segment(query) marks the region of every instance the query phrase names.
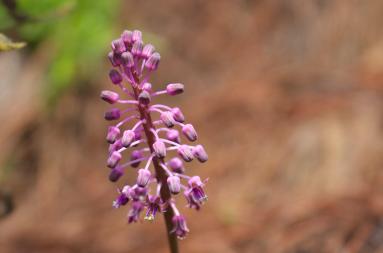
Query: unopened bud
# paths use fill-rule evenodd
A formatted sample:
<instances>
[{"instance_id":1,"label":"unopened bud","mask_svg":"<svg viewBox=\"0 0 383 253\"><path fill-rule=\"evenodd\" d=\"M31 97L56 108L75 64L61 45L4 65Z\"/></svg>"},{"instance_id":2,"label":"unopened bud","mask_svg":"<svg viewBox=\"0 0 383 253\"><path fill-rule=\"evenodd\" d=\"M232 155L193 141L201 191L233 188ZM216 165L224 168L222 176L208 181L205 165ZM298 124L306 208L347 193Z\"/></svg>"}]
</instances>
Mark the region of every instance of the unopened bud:
<instances>
[{"instance_id":1,"label":"unopened bud","mask_svg":"<svg viewBox=\"0 0 383 253\"><path fill-rule=\"evenodd\" d=\"M114 108L112 109L108 110L110 111L105 112L104 117L105 119L110 121L112 120L116 120L120 118L121 114L120 110L118 108Z\"/></svg>"},{"instance_id":2,"label":"unopened bud","mask_svg":"<svg viewBox=\"0 0 383 253\"><path fill-rule=\"evenodd\" d=\"M171 95L172 96L177 95L183 93L184 89L184 85L180 83L170 83L172 84L168 84L166 88L167 94Z\"/></svg>"},{"instance_id":3,"label":"unopened bud","mask_svg":"<svg viewBox=\"0 0 383 253\"><path fill-rule=\"evenodd\" d=\"M128 146L134 141L135 137L135 132L131 130L125 130L123 133L123 135L121 139L121 142L122 146L126 147L130 147Z\"/></svg>"},{"instance_id":4,"label":"unopened bud","mask_svg":"<svg viewBox=\"0 0 383 253\"><path fill-rule=\"evenodd\" d=\"M173 116L174 120L176 120L178 122L183 123L185 120L185 118L181 110L179 109L181 108L175 107L173 108L172 108L171 112Z\"/></svg>"},{"instance_id":5,"label":"unopened bud","mask_svg":"<svg viewBox=\"0 0 383 253\"><path fill-rule=\"evenodd\" d=\"M115 168L117 164L118 164L122 157L120 153L116 151L114 151L109 157L107 161L107 166L110 168Z\"/></svg>"},{"instance_id":6,"label":"unopened bud","mask_svg":"<svg viewBox=\"0 0 383 253\"><path fill-rule=\"evenodd\" d=\"M143 169L139 169L138 174L137 181L137 185L140 185L138 186L144 187L148 184L151 177L151 174L149 170Z\"/></svg>"},{"instance_id":7,"label":"unopened bud","mask_svg":"<svg viewBox=\"0 0 383 253\"><path fill-rule=\"evenodd\" d=\"M187 124L183 126L182 129L183 134L187 137L187 139L191 141L195 141L197 138L197 134L194 128L191 124Z\"/></svg>"},{"instance_id":8,"label":"unopened bud","mask_svg":"<svg viewBox=\"0 0 383 253\"><path fill-rule=\"evenodd\" d=\"M164 158L166 155L166 147L164 142L160 140L158 140L153 143L153 147L155 155L159 158Z\"/></svg>"},{"instance_id":9,"label":"unopened bud","mask_svg":"<svg viewBox=\"0 0 383 253\"><path fill-rule=\"evenodd\" d=\"M175 121L171 112L167 111L166 112L162 112L160 116L161 121L163 122L166 127L170 127L169 128L174 126L175 122Z\"/></svg>"},{"instance_id":10,"label":"unopened bud","mask_svg":"<svg viewBox=\"0 0 383 253\"><path fill-rule=\"evenodd\" d=\"M187 162L191 162L193 159L193 155L192 151L190 147L186 145L181 145L177 150L177 152L182 159Z\"/></svg>"},{"instance_id":11,"label":"unopened bud","mask_svg":"<svg viewBox=\"0 0 383 253\"><path fill-rule=\"evenodd\" d=\"M193 148L193 152L192 150L194 157L196 157L201 163L202 161L202 163L207 161L208 160L208 156L205 150L202 145L197 145Z\"/></svg>"},{"instance_id":12,"label":"unopened bud","mask_svg":"<svg viewBox=\"0 0 383 253\"><path fill-rule=\"evenodd\" d=\"M145 66L148 70L153 71L157 69L159 64L160 58L160 54L156 52L152 54L148 59L145 64Z\"/></svg>"},{"instance_id":13,"label":"unopened bud","mask_svg":"<svg viewBox=\"0 0 383 253\"><path fill-rule=\"evenodd\" d=\"M180 178L177 176L169 176L167 179L167 183L169 187L170 192L173 194L177 194L181 191L181 187Z\"/></svg>"},{"instance_id":14,"label":"unopened bud","mask_svg":"<svg viewBox=\"0 0 383 253\"><path fill-rule=\"evenodd\" d=\"M101 92L100 97L102 99L107 102L111 104L113 104L118 101L119 97L119 94L115 92L107 90L105 90Z\"/></svg>"},{"instance_id":15,"label":"unopened bud","mask_svg":"<svg viewBox=\"0 0 383 253\"><path fill-rule=\"evenodd\" d=\"M146 91L145 90L141 92L138 97L138 100L140 104L148 105L150 103L151 99L150 94Z\"/></svg>"},{"instance_id":16,"label":"unopened bud","mask_svg":"<svg viewBox=\"0 0 383 253\"><path fill-rule=\"evenodd\" d=\"M118 136L120 133L120 129L114 126L110 126L108 130L108 133L106 139L108 143L113 144L116 140Z\"/></svg>"}]
</instances>

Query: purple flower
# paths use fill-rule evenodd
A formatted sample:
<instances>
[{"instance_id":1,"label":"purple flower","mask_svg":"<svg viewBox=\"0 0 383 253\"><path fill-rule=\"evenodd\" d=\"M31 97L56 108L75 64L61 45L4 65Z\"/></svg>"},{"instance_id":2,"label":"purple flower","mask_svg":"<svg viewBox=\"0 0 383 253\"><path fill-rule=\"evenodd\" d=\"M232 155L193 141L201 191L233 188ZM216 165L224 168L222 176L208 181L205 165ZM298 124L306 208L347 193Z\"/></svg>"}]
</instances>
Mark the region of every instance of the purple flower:
<instances>
[{"instance_id":1,"label":"purple flower","mask_svg":"<svg viewBox=\"0 0 383 253\"><path fill-rule=\"evenodd\" d=\"M173 233L179 238L184 238L188 231L185 219L176 207L175 196L182 191L190 208L199 210L207 198L203 188L204 184L197 175L192 177L185 174L185 169L182 159L188 163L195 158L202 162L208 161L208 156L202 145L193 146L182 144L180 132L190 141L197 141L197 132L190 123L185 123L185 117L179 108L153 103L159 95L167 95L174 96L184 92L184 85L180 83L170 83L161 90L155 90L150 82L150 78L154 71L158 69L161 57L152 44L144 43L141 32L137 30L131 31L125 30L120 37L111 42L112 51L107 54L113 68L109 71L109 77L115 88L120 89L119 93L107 90L102 91L100 97L110 104L119 104L105 112L104 118L109 121L118 120L115 124L108 128L106 140L110 145L108 151L107 167L111 168L108 179L114 183L124 176L125 172L129 167L136 168L142 166L137 172L136 184L131 186L125 185L122 190L118 190L118 196L113 202L113 207L117 208L128 205L132 206L127 215L129 223L137 222L140 218L140 213L146 208L145 220L152 221L159 211L166 211L172 213ZM176 157L177 153L180 158Z\"/></svg>"},{"instance_id":2,"label":"purple flower","mask_svg":"<svg viewBox=\"0 0 383 253\"><path fill-rule=\"evenodd\" d=\"M173 222L173 231L172 229L171 233L175 233L179 239L184 239L189 231L188 227L187 226L186 221L184 217L180 215L175 215L172 220Z\"/></svg>"},{"instance_id":3,"label":"purple flower","mask_svg":"<svg viewBox=\"0 0 383 253\"><path fill-rule=\"evenodd\" d=\"M161 203L162 203L161 199L159 195L150 195L147 200L147 210L146 215L144 219L149 221L153 221L157 212L161 210Z\"/></svg>"},{"instance_id":4,"label":"purple flower","mask_svg":"<svg viewBox=\"0 0 383 253\"><path fill-rule=\"evenodd\" d=\"M119 196L117 198L113 203L113 207L115 208L119 208L121 206L126 205L129 201L129 195L128 195L130 187L127 184L121 191L119 188L118 193L119 191Z\"/></svg>"},{"instance_id":5,"label":"purple flower","mask_svg":"<svg viewBox=\"0 0 383 253\"><path fill-rule=\"evenodd\" d=\"M189 188L186 192L193 201L200 204L204 203L208 198L203 189L204 184L202 182L199 176L192 176L188 181Z\"/></svg>"},{"instance_id":6,"label":"purple flower","mask_svg":"<svg viewBox=\"0 0 383 253\"><path fill-rule=\"evenodd\" d=\"M138 222L137 221L139 220L139 216L144 207L144 205L140 202L142 201L134 201L132 205L132 207L128 214L128 223Z\"/></svg>"}]
</instances>

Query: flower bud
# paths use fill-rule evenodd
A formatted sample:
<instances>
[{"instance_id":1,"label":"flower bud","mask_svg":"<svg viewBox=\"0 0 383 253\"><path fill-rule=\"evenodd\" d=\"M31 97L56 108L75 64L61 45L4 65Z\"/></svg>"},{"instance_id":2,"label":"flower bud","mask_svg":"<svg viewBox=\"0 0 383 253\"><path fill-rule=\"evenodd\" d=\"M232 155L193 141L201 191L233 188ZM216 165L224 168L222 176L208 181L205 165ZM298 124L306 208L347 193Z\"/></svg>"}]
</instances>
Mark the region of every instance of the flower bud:
<instances>
[{"instance_id":1,"label":"flower bud","mask_svg":"<svg viewBox=\"0 0 383 253\"><path fill-rule=\"evenodd\" d=\"M141 31L137 30L134 30L132 34L132 41L133 43L137 41L142 41L142 35Z\"/></svg>"},{"instance_id":2,"label":"flower bud","mask_svg":"<svg viewBox=\"0 0 383 253\"><path fill-rule=\"evenodd\" d=\"M115 55L113 51L110 51L108 54L108 58L111 63L113 67L116 67L120 64L118 60L117 61Z\"/></svg>"},{"instance_id":3,"label":"flower bud","mask_svg":"<svg viewBox=\"0 0 383 253\"><path fill-rule=\"evenodd\" d=\"M146 44L143 49L142 52L142 56L144 59L148 59L151 56L155 49L153 45L149 44Z\"/></svg>"},{"instance_id":4,"label":"flower bud","mask_svg":"<svg viewBox=\"0 0 383 253\"><path fill-rule=\"evenodd\" d=\"M177 157L176 157L172 158L172 159L168 161L167 165L171 168L173 172L180 173L180 174L184 173L185 170L183 164L182 160Z\"/></svg>"},{"instance_id":5,"label":"flower bud","mask_svg":"<svg viewBox=\"0 0 383 253\"><path fill-rule=\"evenodd\" d=\"M146 84L145 82L142 86L142 89L148 92L151 92L152 91L152 87L151 83L146 82Z\"/></svg>"},{"instance_id":6,"label":"flower bud","mask_svg":"<svg viewBox=\"0 0 383 253\"><path fill-rule=\"evenodd\" d=\"M121 35L121 39L122 39L126 47L127 47L132 44L133 38L133 33L131 31L127 30L125 30Z\"/></svg>"},{"instance_id":7,"label":"flower bud","mask_svg":"<svg viewBox=\"0 0 383 253\"><path fill-rule=\"evenodd\" d=\"M177 130L173 129L172 129L168 131L167 130L166 137L167 139L174 142L179 143L180 143L180 139L179 132Z\"/></svg>"},{"instance_id":8,"label":"flower bud","mask_svg":"<svg viewBox=\"0 0 383 253\"><path fill-rule=\"evenodd\" d=\"M166 147L164 142L160 140L158 140L153 143L153 147L155 155L159 158L164 158L166 155Z\"/></svg>"},{"instance_id":9,"label":"flower bud","mask_svg":"<svg viewBox=\"0 0 383 253\"><path fill-rule=\"evenodd\" d=\"M117 39L111 42L113 43L111 44L112 48L115 53L120 54L127 50L126 49L125 45L122 39Z\"/></svg>"},{"instance_id":10,"label":"flower bud","mask_svg":"<svg viewBox=\"0 0 383 253\"><path fill-rule=\"evenodd\" d=\"M135 150L131 152L131 154L130 161L134 161L140 159L144 157L144 153L143 155L142 151L138 150ZM136 162L131 164L131 165L133 168L137 168L141 162L139 161Z\"/></svg>"},{"instance_id":11,"label":"flower bud","mask_svg":"<svg viewBox=\"0 0 383 253\"><path fill-rule=\"evenodd\" d=\"M157 69L159 64L160 58L160 54L156 52L152 54L145 63L145 67L150 71L153 71Z\"/></svg>"},{"instance_id":12,"label":"flower bud","mask_svg":"<svg viewBox=\"0 0 383 253\"><path fill-rule=\"evenodd\" d=\"M145 187L149 182L151 175L150 171L145 169L140 169L138 170L137 185L138 185L142 187Z\"/></svg>"},{"instance_id":13,"label":"flower bud","mask_svg":"<svg viewBox=\"0 0 383 253\"><path fill-rule=\"evenodd\" d=\"M182 129L183 134L187 137L187 139L191 141L195 141L197 138L197 134L194 128L191 124L187 124L183 126Z\"/></svg>"},{"instance_id":14,"label":"flower bud","mask_svg":"<svg viewBox=\"0 0 383 253\"><path fill-rule=\"evenodd\" d=\"M105 90L101 92L100 97L102 99L107 102L111 104L113 104L118 101L119 97L119 94L115 92L107 90Z\"/></svg>"},{"instance_id":15,"label":"flower bud","mask_svg":"<svg viewBox=\"0 0 383 253\"><path fill-rule=\"evenodd\" d=\"M132 47L132 50L131 51L133 56L141 56L143 48L143 44L141 40L139 40L135 42L134 43Z\"/></svg>"},{"instance_id":16,"label":"flower bud","mask_svg":"<svg viewBox=\"0 0 383 253\"><path fill-rule=\"evenodd\" d=\"M121 142L120 140L116 140L114 143L109 145L109 153L110 155L113 151L117 151L122 148Z\"/></svg>"},{"instance_id":17,"label":"flower bud","mask_svg":"<svg viewBox=\"0 0 383 253\"><path fill-rule=\"evenodd\" d=\"M177 95L183 93L184 89L184 85L180 83L170 83L172 84L168 84L166 88L167 94L171 95L172 96Z\"/></svg>"},{"instance_id":18,"label":"flower bud","mask_svg":"<svg viewBox=\"0 0 383 253\"><path fill-rule=\"evenodd\" d=\"M148 105L150 103L151 99L150 94L146 91L145 90L141 92L138 97L138 100L140 104Z\"/></svg>"},{"instance_id":19,"label":"flower bud","mask_svg":"<svg viewBox=\"0 0 383 253\"><path fill-rule=\"evenodd\" d=\"M169 128L174 126L175 122L174 118L173 117L171 112L167 111L166 112L162 112L160 115L160 118L162 122L163 122L165 126Z\"/></svg>"},{"instance_id":20,"label":"flower bud","mask_svg":"<svg viewBox=\"0 0 383 253\"><path fill-rule=\"evenodd\" d=\"M177 152L182 159L187 162L189 162L193 160L193 155L192 151L190 147L186 145L181 145L177 150Z\"/></svg>"},{"instance_id":21,"label":"flower bud","mask_svg":"<svg viewBox=\"0 0 383 253\"><path fill-rule=\"evenodd\" d=\"M125 52L121 54L121 61L124 66L129 68L133 67L135 63L134 62L133 55L129 52Z\"/></svg>"},{"instance_id":22,"label":"flower bud","mask_svg":"<svg viewBox=\"0 0 383 253\"><path fill-rule=\"evenodd\" d=\"M130 147L128 146L134 141L135 137L135 132L131 130L125 130L123 133L123 135L121 139L121 142L122 146L126 147Z\"/></svg>"},{"instance_id":23,"label":"flower bud","mask_svg":"<svg viewBox=\"0 0 383 253\"><path fill-rule=\"evenodd\" d=\"M120 118L121 113L119 109L117 108L113 108L109 110L110 111L105 112L104 117L105 119L110 121L112 120L116 120Z\"/></svg>"},{"instance_id":24,"label":"flower bud","mask_svg":"<svg viewBox=\"0 0 383 253\"><path fill-rule=\"evenodd\" d=\"M115 69L111 69L109 73L110 80L111 80L113 84L117 84L121 83L123 79L122 78L121 74L116 70Z\"/></svg>"},{"instance_id":25,"label":"flower bud","mask_svg":"<svg viewBox=\"0 0 383 253\"><path fill-rule=\"evenodd\" d=\"M109 180L112 182L116 182L123 174L123 173L121 169L117 167L117 168L112 169L109 175Z\"/></svg>"},{"instance_id":26,"label":"flower bud","mask_svg":"<svg viewBox=\"0 0 383 253\"><path fill-rule=\"evenodd\" d=\"M196 145L192 150L194 157L196 157L201 163L202 161L202 163L207 161L208 160L208 156L205 150L202 145Z\"/></svg>"},{"instance_id":27,"label":"flower bud","mask_svg":"<svg viewBox=\"0 0 383 253\"><path fill-rule=\"evenodd\" d=\"M107 161L107 166L110 168L115 168L117 164L118 164L122 157L120 153L116 151L114 151L109 157Z\"/></svg>"},{"instance_id":28,"label":"flower bud","mask_svg":"<svg viewBox=\"0 0 383 253\"><path fill-rule=\"evenodd\" d=\"M113 144L116 140L118 136L120 133L120 129L114 126L110 126L108 130L108 133L106 139L108 143Z\"/></svg>"},{"instance_id":29,"label":"flower bud","mask_svg":"<svg viewBox=\"0 0 383 253\"><path fill-rule=\"evenodd\" d=\"M179 107L175 107L171 109L171 112L175 121L182 123L185 121L185 118L182 112Z\"/></svg>"},{"instance_id":30,"label":"flower bud","mask_svg":"<svg viewBox=\"0 0 383 253\"><path fill-rule=\"evenodd\" d=\"M180 178L177 176L169 176L167 179L167 183L169 187L170 192L173 194L177 194L181 191L181 187Z\"/></svg>"}]
</instances>

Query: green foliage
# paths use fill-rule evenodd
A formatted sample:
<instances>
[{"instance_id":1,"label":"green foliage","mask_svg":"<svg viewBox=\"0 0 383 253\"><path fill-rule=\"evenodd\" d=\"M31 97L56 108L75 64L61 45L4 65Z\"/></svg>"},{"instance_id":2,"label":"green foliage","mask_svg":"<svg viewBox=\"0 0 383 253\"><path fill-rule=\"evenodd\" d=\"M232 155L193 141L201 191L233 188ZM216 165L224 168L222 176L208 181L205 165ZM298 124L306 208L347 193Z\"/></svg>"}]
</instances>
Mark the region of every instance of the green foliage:
<instances>
[{"instance_id":1,"label":"green foliage","mask_svg":"<svg viewBox=\"0 0 383 253\"><path fill-rule=\"evenodd\" d=\"M9 15L6 9L3 5L0 5L0 30L3 30L8 28L14 25L14 21L12 19Z\"/></svg>"},{"instance_id":2,"label":"green foliage","mask_svg":"<svg viewBox=\"0 0 383 253\"><path fill-rule=\"evenodd\" d=\"M37 43L37 44L48 39L51 52L52 61L49 67L47 76L49 85L46 90L49 101L53 102L61 92L71 85L84 82L95 76L102 62L102 58L106 53L108 43L114 32L115 17L117 16L119 1L117 0L100 1L90 0L72 0L68 1L62 0L18 0L18 11L30 17L34 21L23 24L20 30L21 37L28 42Z\"/></svg>"}]
</instances>

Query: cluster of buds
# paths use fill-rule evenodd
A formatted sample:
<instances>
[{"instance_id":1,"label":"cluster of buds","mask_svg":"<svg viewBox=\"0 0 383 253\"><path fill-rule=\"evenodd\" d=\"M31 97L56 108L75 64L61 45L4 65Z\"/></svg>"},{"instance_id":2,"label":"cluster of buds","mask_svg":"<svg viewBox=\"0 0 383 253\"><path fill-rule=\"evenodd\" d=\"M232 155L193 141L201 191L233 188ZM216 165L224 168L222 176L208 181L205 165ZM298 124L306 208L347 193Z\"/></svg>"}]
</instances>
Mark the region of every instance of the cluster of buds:
<instances>
[{"instance_id":1,"label":"cluster of buds","mask_svg":"<svg viewBox=\"0 0 383 253\"><path fill-rule=\"evenodd\" d=\"M164 94L172 96L183 93L184 85L180 83L169 83L164 90L152 91L152 85L148 82L150 76L158 67L160 60L160 55L151 44L144 44L141 31L136 30L132 31L124 31L119 38L111 42L112 51L107 55L114 68L109 72L110 81L120 90L122 95L113 91L105 90L101 92L101 98L110 104L116 106L105 113L106 121L119 121L108 128L106 139L109 144L109 150L107 165L110 169L109 180L115 182L119 180L129 168L138 168L136 181L131 184L124 184L118 191L118 196L112 204L116 209L131 202L131 207L128 213L128 223L137 222L140 218L141 213L146 210L144 219L152 221L158 212L172 211L173 232L180 238L184 238L188 230L185 219L180 213L176 206L174 196L183 193L189 207L199 210L207 198L203 188L206 180L202 181L199 176L189 176L185 174L184 162L190 162L195 159L202 163L208 161L208 156L203 146L184 144L180 141L184 139L194 143L197 139L197 134L193 126L185 122L185 118L180 108L151 103L155 97ZM122 154L130 151L130 155L124 156Z\"/></svg>"}]
</instances>

